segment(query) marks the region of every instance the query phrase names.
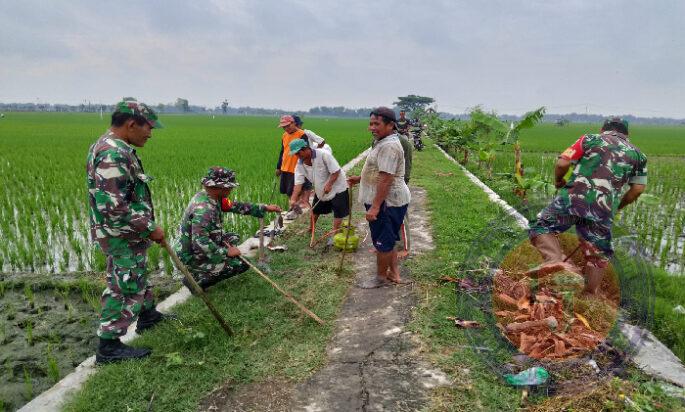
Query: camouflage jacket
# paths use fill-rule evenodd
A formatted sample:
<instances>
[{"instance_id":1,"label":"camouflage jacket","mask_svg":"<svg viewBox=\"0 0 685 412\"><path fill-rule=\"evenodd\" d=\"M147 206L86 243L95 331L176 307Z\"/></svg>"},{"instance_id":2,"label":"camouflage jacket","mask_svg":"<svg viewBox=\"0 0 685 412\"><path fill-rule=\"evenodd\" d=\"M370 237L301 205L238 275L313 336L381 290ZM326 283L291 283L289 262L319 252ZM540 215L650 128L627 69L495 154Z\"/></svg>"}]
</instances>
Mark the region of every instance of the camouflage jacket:
<instances>
[{"instance_id":1,"label":"camouflage jacket","mask_svg":"<svg viewBox=\"0 0 685 412\"><path fill-rule=\"evenodd\" d=\"M560 189L559 196L571 214L595 221L611 221L619 206L621 193L626 184L647 184L647 158L639 149L628 141L628 137L615 131L609 131L601 134L589 134L583 136L559 156L576 164L572 174L564 188Z\"/></svg>"},{"instance_id":2,"label":"camouflage jacket","mask_svg":"<svg viewBox=\"0 0 685 412\"><path fill-rule=\"evenodd\" d=\"M210 198L206 192L202 190L194 195L184 213L179 229L179 238L175 245L176 251L182 261L187 264L204 262L219 263L225 260L227 256L227 247L223 243L224 236L223 227L223 214L220 204L214 199ZM261 205L248 203L232 202L228 212L257 217L265 217L265 206Z\"/></svg>"},{"instance_id":3,"label":"camouflage jacket","mask_svg":"<svg viewBox=\"0 0 685 412\"><path fill-rule=\"evenodd\" d=\"M148 183L152 178L144 173L143 166L134 148L108 131L90 147L86 163L91 238L99 243L103 251L108 254L115 253L123 247L145 247L150 245L149 234L156 228L153 205Z\"/></svg>"},{"instance_id":4,"label":"camouflage jacket","mask_svg":"<svg viewBox=\"0 0 685 412\"><path fill-rule=\"evenodd\" d=\"M405 118L406 119L398 119L397 122L397 128L400 133L404 133L408 131L410 124L410 123L409 119Z\"/></svg>"}]
</instances>

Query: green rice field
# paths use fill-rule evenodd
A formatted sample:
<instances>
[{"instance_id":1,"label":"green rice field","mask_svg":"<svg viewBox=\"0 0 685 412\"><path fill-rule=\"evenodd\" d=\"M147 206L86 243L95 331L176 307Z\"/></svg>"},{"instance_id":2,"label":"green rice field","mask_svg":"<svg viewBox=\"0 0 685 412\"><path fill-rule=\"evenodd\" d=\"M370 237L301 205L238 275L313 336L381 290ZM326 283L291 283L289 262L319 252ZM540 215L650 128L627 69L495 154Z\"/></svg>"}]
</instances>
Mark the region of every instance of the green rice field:
<instances>
[{"instance_id":1,"label":"green rice field","mask_svg":"<svg viewBox=\"0 0 685 412\"><path fill-rule=\"evenodd\" d=\"M85 161L88 148L109 126L108 115L101 119L99 114L11 113L0 121L0 174L3 184L0 198L0 271L7 272L57 273L103 269L103 256L93 248L89 239L85 171ZM144 148L138 150L147 174L154 177L151 188L157 219L169 236L173 237L185 207L194 193L201 188L199 181L209 166L220 165L235 169L241 186L232 193L233 200L257 202L275 202L285 206L285 197L276 193L272 195L275 181L274 173L282 132L275 117L247 117L184 115L161 115L165 128L153 131L153 135ZM305 119L305 126L326 139L340 163L344 164L364 149L370 142L365 120ZM251 236L258 229L256 219L231 214L227 227L243 236ZM149 253L152 268L171 268L170 262L155 245Z\"/></svg>"}]
</instances>

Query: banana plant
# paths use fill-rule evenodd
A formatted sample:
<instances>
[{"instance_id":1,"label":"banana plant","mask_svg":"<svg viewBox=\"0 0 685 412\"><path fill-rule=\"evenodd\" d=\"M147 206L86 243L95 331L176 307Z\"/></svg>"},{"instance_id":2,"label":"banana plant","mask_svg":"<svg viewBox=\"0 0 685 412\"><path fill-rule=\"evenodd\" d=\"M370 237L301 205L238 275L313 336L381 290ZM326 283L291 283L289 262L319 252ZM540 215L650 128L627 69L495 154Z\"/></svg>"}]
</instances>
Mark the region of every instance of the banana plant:
<instances>
[{"instance_id":1,"label":"banana plant","mask_svg":"<svg viewBox=\"0 0 685 412\"><path fill-rule=\"evenodd\" d=\"M545 106L533 111L526 113L520 121L508 123L502 121L494 114L486 113L482 111L473 111L471 114L472 121L487 127L500 137L502 145L510 144L513 145L515 157L514 174L517 186L521 180L522 181L524 173L521 163L521 147L519 139L521 130L531 128L541 121L545 113ZM518 195L525 199L526 188L521 190L517 191Z\"/></svg>"}]
</instances>

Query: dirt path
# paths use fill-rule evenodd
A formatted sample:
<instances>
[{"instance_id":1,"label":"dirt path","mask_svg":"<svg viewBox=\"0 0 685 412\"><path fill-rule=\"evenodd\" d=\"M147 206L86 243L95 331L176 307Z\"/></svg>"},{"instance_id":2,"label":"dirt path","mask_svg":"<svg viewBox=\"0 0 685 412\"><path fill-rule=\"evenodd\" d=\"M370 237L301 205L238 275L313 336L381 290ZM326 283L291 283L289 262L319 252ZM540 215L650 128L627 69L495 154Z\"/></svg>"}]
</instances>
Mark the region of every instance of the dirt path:
<instances>
[{"instance_id":1,"label":"dirt path","mask_svg":"<svg viewBox=\"0 0 685 412\"><path fill-rule=\"evenodd\" d=\"M413 286L395 286L376 289L363 289L357 286L375 275L375 256L368 251L372 244L368 235L352 259L356 268L356 280L347 296L336 324L334 334L327 347L327 364L306 381L287 388L283 382L271 382L252 385L233 391L229 388L217 391L204 401L201 410L242 411L265 410L282 411L415 411L425 406L431 388L450 383L442 372L433 369L419 354L416 336L404 329L411 318L412 309L418 300ZM412 188L412 201L409 209L413 255L421 253L433 247L425 210L425 192L419 188ZM365 221L357 221L362 235L368 231ZM411 277L407 269L403 268L404 276Z\"/></svg>"}]
</instances>

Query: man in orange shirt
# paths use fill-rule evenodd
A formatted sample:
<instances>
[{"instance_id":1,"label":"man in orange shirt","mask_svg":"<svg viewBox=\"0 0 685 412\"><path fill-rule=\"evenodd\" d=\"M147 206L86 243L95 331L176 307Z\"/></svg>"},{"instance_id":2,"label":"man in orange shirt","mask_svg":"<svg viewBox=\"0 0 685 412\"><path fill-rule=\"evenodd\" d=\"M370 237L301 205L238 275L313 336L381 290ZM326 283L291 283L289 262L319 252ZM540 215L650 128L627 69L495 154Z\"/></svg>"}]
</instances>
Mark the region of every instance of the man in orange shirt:
<instances>
[{"instance_id":1,"label":"man in orange shirt","mask_svg":"<svg viewBox=\"0 0 685 412\"><path fill-rule=\"evenodd\" d=\"M285 194L289 199L292 194L294 186L294 173L298 161L298 157L294 155L290 155L290 150L289 146L292 141L304 137L306 132L296 126L295 119L290 115L285 115L280 118L278 126L283 128L284 132L282 136L281 148L276 168L276 176L280 176L280 193ZM309 207L309 198L311 191L311 183L307 182L303 187L299 202L301 207Z\"/></svg>"}]
</instances>

